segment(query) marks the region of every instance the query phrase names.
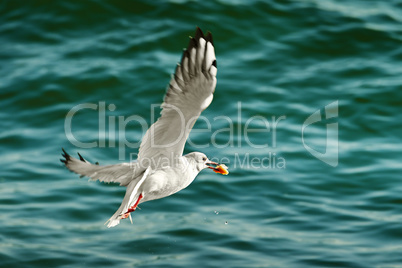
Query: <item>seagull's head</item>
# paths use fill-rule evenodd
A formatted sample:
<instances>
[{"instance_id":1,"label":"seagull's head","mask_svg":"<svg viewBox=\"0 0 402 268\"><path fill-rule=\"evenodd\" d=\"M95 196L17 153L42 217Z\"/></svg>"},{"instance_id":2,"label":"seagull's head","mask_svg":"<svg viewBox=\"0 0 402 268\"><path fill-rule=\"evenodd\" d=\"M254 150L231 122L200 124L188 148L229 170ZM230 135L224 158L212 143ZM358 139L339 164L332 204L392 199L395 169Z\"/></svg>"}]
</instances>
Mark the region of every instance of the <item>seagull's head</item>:
<instances>
[{"instance_id":1,"label":"seagull's head","mask_svg":"<svg viewBox=\"0 0 402 268\"><path fill-rule=\"evenodd\" d=\"M208 159L208 158L205 154L198 152L194 152L186 155L187 158L192 160L195 165L195 166L198 171L199 172L204 169L208 168L214 170L214 172L226 175L228 174L227 167L223 164L219 164Z\"/></svg>"}]
</instances>

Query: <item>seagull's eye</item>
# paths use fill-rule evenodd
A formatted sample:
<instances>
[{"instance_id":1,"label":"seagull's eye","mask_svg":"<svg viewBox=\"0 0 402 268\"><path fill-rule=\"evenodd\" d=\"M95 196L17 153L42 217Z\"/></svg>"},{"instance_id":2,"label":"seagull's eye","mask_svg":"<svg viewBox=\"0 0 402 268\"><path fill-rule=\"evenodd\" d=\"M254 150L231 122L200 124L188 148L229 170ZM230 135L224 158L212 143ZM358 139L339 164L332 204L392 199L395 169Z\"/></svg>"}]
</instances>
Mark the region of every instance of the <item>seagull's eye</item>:
<instances>
[{"instance_id":1,"label":"seagull's eye","mask_svg":"<svg viewBox=\"0 0 402 268\"><path fill-rule=\"evenodd\" d=\"M205 161L208 159L205 157L203 157L202 160Z\"/></svg>"}]
</instances>

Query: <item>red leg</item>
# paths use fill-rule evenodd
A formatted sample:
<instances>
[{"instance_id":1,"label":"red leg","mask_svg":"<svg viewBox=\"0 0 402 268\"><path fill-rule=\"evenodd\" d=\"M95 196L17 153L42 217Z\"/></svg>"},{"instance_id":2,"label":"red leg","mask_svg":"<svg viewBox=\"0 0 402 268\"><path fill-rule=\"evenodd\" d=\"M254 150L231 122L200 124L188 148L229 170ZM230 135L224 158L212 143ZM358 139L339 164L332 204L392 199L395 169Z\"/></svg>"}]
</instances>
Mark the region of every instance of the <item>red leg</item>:
<instances>
[{"instance_id":1,"label":"red leg","mask_svg":"<svg viewBox=\"0 0 402 268\"><path fill-rule=\"evenodd\" d=\"M121 218L121 219L125 219L125 218L129 217L129 214L134 211L135 211L140 201L143 197L143 196L144 195L140 194L135 204L127 210L127 212L122 215Z\"/></svg>"},{"instance_id":2,"label":"red leg","mask_svg":"<svg viewBox=\"0 0 402 268\"><path fill-rule=\"evenodd\" d=\"M132 207L128 209L127 213L129 213L135 211L140 201L143 197L141 193L139 196L139 197L136 202Z\"/></svg>"}]
</instances>

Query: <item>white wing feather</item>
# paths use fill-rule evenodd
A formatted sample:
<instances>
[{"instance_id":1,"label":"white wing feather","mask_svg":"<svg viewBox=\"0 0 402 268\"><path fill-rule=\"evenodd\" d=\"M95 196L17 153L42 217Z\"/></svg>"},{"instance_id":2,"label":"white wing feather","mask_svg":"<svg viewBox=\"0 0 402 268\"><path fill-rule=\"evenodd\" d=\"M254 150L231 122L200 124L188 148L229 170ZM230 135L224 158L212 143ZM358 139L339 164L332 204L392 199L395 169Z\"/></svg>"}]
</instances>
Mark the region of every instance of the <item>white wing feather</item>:
<instances>
[{"instance_id":1,"label":"white wing feather","mask_svg":"<svg viewBox=\"0 0 402 268\"><path fill-rule=\"evenodd\" d=\"M176 159L182 155L187 138L195 122L203 110L209 106L212 100L216 84L216 74L217 72L214 48L210 32L205 37L199 28L197 28L196 36L190 39L190 43L188 47L184 52L181 62L177 67L175 73L170 82L162 107L161 117L150 127L144 136L139 150L138 161L147 161L154 167L158 164L158 158L165 157L169 159Z\"/></svg>"}]
</instances>

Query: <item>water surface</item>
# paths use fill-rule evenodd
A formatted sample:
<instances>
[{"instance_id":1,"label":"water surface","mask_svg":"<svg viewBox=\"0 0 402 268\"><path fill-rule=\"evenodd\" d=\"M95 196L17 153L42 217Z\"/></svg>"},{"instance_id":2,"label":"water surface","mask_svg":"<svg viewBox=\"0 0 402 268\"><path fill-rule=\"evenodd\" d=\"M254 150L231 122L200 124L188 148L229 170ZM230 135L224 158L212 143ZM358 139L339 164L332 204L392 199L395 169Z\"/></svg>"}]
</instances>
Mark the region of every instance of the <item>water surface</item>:
<instances>
[{"instance_id":1,"label":"water surface","mask_svg":"<svg viewBox=\"0 0 402 268\"><path fill-rule=\"evenodd\" d=\"M285 1L211 1L202 3L184 1L68 1L2 1L0 5L0 76L0 223L0 267L188 267L198 262L208 267L402 267L401 151L402 59L401 3L397 1L337 1L333 0ZM201 120L194 127L208 131L193 133L185 152L196 150L230 162L230 176L220 176L204 170L186 190L170 197L142 204L133 216L134 224L124 221L117 228L107 229L103 224L119 206L125 189L117 186L91 182L67 171L59 161L62 146L71 154L79 152L91 161L107 164L128 160L138 150L125 145L139 141L143 133L138 122L131 121L120 132L117 118L137 115L150 125L152 112L160 112L150 105L161 103L168 81L195 26L213 32L218 64L218 83L213 103L203 114L212 126ZM334 168L307 152L305 144L323 155L334 140L327 141L327 124L338 124L338 159ZM95 148L80 148L71 143L65 131L66 114L75 106L86 103L97 105L97 109L82 109L73 117L72 130L77 140L85 143L98 142ZM306 119L320 108L322 120L305 128L303 145L302 126ZM324 106L337 101L338 117L325 119ZM106 129L99 131L99 107L105 106ZM116 125L110 129L109 118L115 119ZM244 134L247 128L262 131ZM212 141L211 135L225 128L230 130L217 133ZM229 120L218 119L225 115Z\"/></svg>"}]
</instances>

